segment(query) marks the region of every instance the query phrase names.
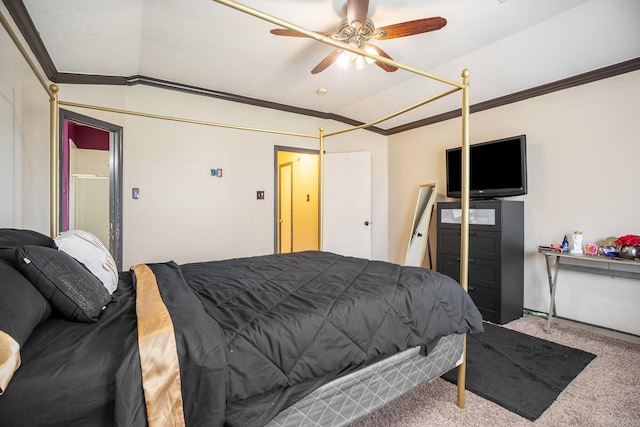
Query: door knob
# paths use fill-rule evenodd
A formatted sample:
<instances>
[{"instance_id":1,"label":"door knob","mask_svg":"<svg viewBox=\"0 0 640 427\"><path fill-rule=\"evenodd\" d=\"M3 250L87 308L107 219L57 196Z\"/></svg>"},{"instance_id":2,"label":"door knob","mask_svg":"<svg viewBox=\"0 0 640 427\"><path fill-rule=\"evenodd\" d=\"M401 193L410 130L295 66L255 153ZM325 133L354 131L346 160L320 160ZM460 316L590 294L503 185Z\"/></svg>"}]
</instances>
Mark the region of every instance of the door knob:
<instances>
[{"instance_id":1,"label":"door knob","mask_svg":"<svg viewBox=\"0 0 640 427\"><path fill-rule=\"evenodd\" d=\"M364 224L365 226L369 226L369 221L365 221Z\"/></svg>"}]
</instances>

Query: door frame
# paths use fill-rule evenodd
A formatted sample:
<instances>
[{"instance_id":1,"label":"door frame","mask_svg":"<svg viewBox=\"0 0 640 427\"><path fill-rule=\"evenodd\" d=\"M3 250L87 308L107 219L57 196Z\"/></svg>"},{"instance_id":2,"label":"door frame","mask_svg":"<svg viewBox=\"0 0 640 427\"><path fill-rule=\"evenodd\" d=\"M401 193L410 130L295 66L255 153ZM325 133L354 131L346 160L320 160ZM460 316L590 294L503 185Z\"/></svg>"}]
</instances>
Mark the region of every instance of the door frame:
<instances>
[{"instance_id":1,"label":"door frame","mask_svg":"<svg viewBox=\"0 0 640 427\"><path fill-rule=\"evenodd\" d=\"M274 219L273 243L274 253L278 253L278 240L279 224L278 213L279 191L278 176L279 172L278 157L279 152L284 152L308 154L312 154L319 155L319 150L315 149L309 149L297 147L283 146L275 145L274 148L274 207L273 215ZM320 239L321 205L319 203L318 208L319 209L318 216L318 237L320 242ZM317 185L319 191L319 177L316 176Z\"/></svg>"},{"instance_id":2,"label":"door frame","mask_svg":"<svg viewBox=\"0 0 640 427\"><path fill-rule=\"evenodd\" d=\"M109 207L110 229L109 250L115 261L118 271L122 271L122 209L123 203L122 180L122 165L123 127L64 109L59 108L59 131L58 140L62 142L64 138L64 124L66 120L109 132ZM64 149L64 144L60 143L59 148L59 165L58 188L63 188L63 181L65 168ZM64 218L62 210L64 205L64 193L59 191L59 219L58 228L62 230Z\"/></svg>"},{"instance_id":3,"label":"door frame","mask_svg":"<svg viewBox=\"0 0 640 427\"><path fill-rule=\"evenodd\" d=\"M283 175L283 167L289 167L289 191L288 199L289 205L289 217L290 225L289 236L290 234L289 242L290 252L293 252L293 218L294 220L293 212L293 162L289 162L283 163L278 165L278 182L281 183ZM278 228L278 234L277 238L278 242L278 248L277 253L282 253L282 228L283 230L281 219L283 215L282 203L283 199L280 188L278 188L277 194L278 204L277 216Z\"/></svg>"}]
</instances>

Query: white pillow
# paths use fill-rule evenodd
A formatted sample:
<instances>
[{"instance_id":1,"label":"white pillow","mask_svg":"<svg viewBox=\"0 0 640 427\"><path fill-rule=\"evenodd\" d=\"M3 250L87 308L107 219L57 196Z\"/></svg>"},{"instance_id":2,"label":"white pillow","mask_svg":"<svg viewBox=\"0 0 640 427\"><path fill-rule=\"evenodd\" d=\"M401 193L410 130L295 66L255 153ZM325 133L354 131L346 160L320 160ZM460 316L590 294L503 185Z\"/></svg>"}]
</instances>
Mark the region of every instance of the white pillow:
<instances>
[{"instance_id":1,"label":"white pillow","mask_svg":"<svg viewBox=\"0 0 640 427\"><path fill-rule=\"evenodd\" d=\"M54 240L59 249L84 264L87 269L103 283L110 295L117 289L118 275L116 264L113 258L107 249L96 236L86 231L80 230L69 230L58 235Z\"/></svg>"}]
</instances>

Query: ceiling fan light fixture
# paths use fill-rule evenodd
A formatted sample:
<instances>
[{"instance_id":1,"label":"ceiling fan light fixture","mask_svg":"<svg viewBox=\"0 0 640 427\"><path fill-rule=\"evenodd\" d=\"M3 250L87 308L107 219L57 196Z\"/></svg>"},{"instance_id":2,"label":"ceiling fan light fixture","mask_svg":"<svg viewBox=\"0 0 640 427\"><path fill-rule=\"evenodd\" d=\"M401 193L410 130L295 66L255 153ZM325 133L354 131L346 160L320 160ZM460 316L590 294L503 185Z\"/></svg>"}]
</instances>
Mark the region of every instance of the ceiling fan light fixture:
<instances>
[{"instance_id":1,"label":"ceiling fan light fixture","mask_svg":"<svg viewBox=\"0 0 640 427\"><path fill-rule=\"evenodd\" d=\"M394 59L374 44L369 44L370 39L381 40L387 40L410 36L438 30L445 26L447 22L443 17L435 17L419 19L398 23L377 28L368 16L369 10L369 0L346 0L346 15L341 21L335 33L316 31L317 34L336 40L341 41L352 48L363 50L389 60ZM382 61L377 61L366 56L339 48L338 47L311 70L311 74L317 74L333 64L337 63L344 68L348 67L351 62L355 63L356 69L361 69L369 64L374 63L386 72L394 72L399 68ZM300 34L292 30L273 29L270 33L277 35L301 37ZM508 0L497 0L502 2Z\"/></svg>"},{"instance_id":2,"label":"ceiling fan light fixture","mask_svg":"<svg viewBox=\"0 0 640 427\"><path fill-rule=\"evenodd\" d=\"M372 37L376 39L380 39L385 37L387 36L387 32L385 30L381 29L375 29L372 35Z\"/></svg>"},{"instance_id":3,"label":"ceiling fan light fixture","mask_svg":"<svg viewBox=\"0 0 640 427\"><path fill-rule=\"evenodd\" d=\"M367 53L377 55L378 53L372 46L368 45L366 45L364 49ZM367 63L370 64L374 63L376 61L373 59L368 57L364 57Z\"/></svg>"},{"instance_id":4,"label":"ceiling fan light fixture","mask_svg":"<svg viewBox=\"0 0 640 427\"><path fill-rule=\"evenodd\" d=\"M342 50L336 61L336 64L342 68L345 69L348 67L351 62L355 57L355 56L351 57L352 53L347 51Z\"/></svg>"},{"instance_id":5,"label":"ceiling fan light fixture","mask_svg":"<svg viewBox=\"0 0 640 427\"><path fill-rule=\"evenodd\" d=\"M368 67L368 65L375 61L369 59L369 58L358 55L356 59L355 60L355 65L356 71L359 71Z\"/></svg>"},{"instance_id":6,"label":"ceiling fan light fixture","mask_svg":"<svg viewBox=\"0 0 640 427\"><path fill-rule=\"evenodd\" d=\"M361 27L362 29L363 25L360 21L356 20L355 20L351 22L350 25L355 31L358 31Z\"/></svg>"},{"instance_id":7,"label":"ceiling fan light fixture","mask_svg":"<svg viewBox=\"0 0 640 427\"><path fill-rule=\"evenodd\" d=\"M375 60L371 58L351 52L351 51L342 50L336 62L340 67L344 69L348 68L350 64L354 64L356 70L361 70L365 68L369 65L375 62ZM358 46L352 43L352 47L360 48L371 54L377 55L378 53L372 46L368 45L362 46Z\"/></svg>"}]
</instances>

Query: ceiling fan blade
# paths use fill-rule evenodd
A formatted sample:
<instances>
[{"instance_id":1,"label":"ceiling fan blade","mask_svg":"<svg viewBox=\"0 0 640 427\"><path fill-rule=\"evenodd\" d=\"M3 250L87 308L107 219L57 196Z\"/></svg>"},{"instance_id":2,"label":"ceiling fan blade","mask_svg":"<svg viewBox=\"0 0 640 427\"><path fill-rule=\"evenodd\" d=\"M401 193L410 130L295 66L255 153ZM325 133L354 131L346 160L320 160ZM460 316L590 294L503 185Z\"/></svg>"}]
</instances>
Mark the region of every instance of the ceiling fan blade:
<instances>
[{"instance_id":1,"label":"ceiling fan blade","mask_svg":"<svg viewBox=\"0 0 640 427\"><path fill-rule=\"evenodd\" d=\"M335 49L335 50L321 61L311 72L312 74L316 74L323 71L335 62L339 57L342 52L343 51L339 49Z\"/></svg>"},{"instance_id":2,"label":"ceiling fan blade","mask_svg":"<svg viewBox=\"0 0 640 427\"><path fill-rule=\"evenodd\" d=\"M374 37L379 40L385 40L397 38L414 35L437 30L445 26L447 22L443 17L432 17L405 22L377 28Z\"/></svg>"},{"instance_id":3,"label":"ceiling fan blade","mask_svg":"<svg viewBox=\"0 0 640 427\"><path fill-rule=\"evenodd\" d=\"M365 25L367 21L369 5L369 0L347 0L347 24L356 27L353 23L355 21L359 22L361 26Z\"/></svg>"},{"instance_id":4,"label":"ceiling fan blade","mask_svg":"<svg viewBox=\"0 0 640 427\"><path fill-rule=\"evenodd\" d=\"M392 72L397 71L398 68L375 60L375 64L379 67L388 72ZM378 55L386 58L389 59L393 60L393 58L391 57L385 52L377 46L372 44L368 44L368 46L375 50Z\"/></svg>"},{"instance_id":5,"label":"ceiling fan blade","mask_svg":"<svg viewBox=\"0 0 640 427\"><path fill-rule=\"evenodd\" d=\"M307 36L294 30L279 28L275 29L270 30L271 34L272 34L280 36L303 37L309 37ZM325 36L330 36L333 34L330 32L313 31L316 33Z\"/></svg>"}]
</instances>

